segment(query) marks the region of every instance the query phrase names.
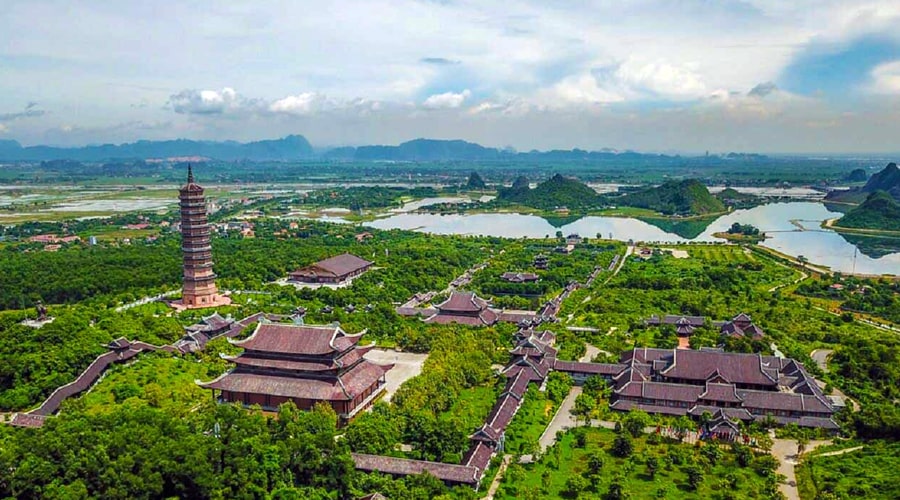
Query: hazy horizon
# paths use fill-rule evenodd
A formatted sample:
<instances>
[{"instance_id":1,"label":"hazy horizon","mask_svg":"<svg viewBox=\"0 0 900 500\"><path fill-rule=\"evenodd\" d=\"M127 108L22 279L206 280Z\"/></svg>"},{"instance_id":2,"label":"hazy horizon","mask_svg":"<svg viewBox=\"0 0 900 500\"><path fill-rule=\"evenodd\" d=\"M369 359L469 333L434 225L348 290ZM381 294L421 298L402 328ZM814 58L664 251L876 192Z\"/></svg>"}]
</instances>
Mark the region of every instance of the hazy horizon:
<instances>
[{"instance_id":1,"label":"hazy horizon","mask_svg":"<svg viewBox=\"0 0 900 500\"><path fill-rule=\"evenodd\" d=\"M689 154L729 151L795 155L896 154L900 91L900 3L894 1L688 1L594 2L587 5L556 5L522 0L498 5L452 1L339 1L328 4L260 2L180 5L39 3L12 0L0 14L0 67L0 139L65 147L169 139L254 141L301 133L318 149L345 145L396 144L416 138L459 139L499 148L510 146L520 151L581 148Z\"/></svg>"}]
</instances>

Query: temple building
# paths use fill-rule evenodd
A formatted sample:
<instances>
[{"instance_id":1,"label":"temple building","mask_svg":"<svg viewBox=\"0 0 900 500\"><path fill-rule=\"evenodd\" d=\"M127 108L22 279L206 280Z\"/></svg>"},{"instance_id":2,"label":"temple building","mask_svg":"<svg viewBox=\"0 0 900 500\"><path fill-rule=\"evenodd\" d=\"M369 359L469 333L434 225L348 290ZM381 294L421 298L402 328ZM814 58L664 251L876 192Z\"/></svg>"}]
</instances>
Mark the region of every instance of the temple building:
<instances>
[{"instance_id":1,"label":"temple building","mask_svg":"<svg viewBox=\"0 0 900 500\"><path fill-rule=\"evenodd\" d=\"M520 283L537 282L540 278L537 274L529 272L505 272L501 275L501 279L511 283Z\"/></svg>"},{"instance_id":2,"label":"temple building","mask_svg":"<svg viewBox=\"0 0 900 500\"><path fill-rule=\"evenodd\" d=\"M730 421L761 422L770 419L781 425L793 423L802 427L815 427L834 430L838 428L832 418L836 410L801 363L791 359L757 354L732 353L707 348L696 350L640 348L625 352L617 364L556 362L554 368L571 374L578 381L577 373L596 372L609 381L613 388L609 409L627 411L635 408L651 413L678 416L688 415L697 418L706 413L717 415L720 409Z\"/></svg>"},{"instance_id":3,"label":"temple building","mask_svg":"<svg viewBox=\"0 0 900 500\"><path fill-rule=\"evenodd\" d=\"M299 409L308 409L321 402L329 404L343 420L348 420L371 404L385 388L385 375L394 365L379 366L362 357L375 345L361 347L357 345L363 333L352 335L346 333L338 326L317 326L260 322L252 335L245 340L229 342L244 349L241 355L225 358L236 365L233 369L211 382L196 382L202 387L213 390L220 402L234 402L249 405L258 405L267 410L276 410L279 405L291 400Z\"/></svg>"},{"instance_id":4,"label":"temple building","mask_svg":"<svg viewBox=\"0 0 900 500\"><path fill-rule=\"evenodd\" d=\"M348 253L326 259L304 267L290 273L289 281L303 283L326 284L337 284L345 282L362 274L371 268L374 263Z\"/></svg>"},{"instance_id":5,"label":"temple building","mask_svg":"<svg viewBox=\"0 0 900 500\"><path fill-rule=\"evenodd\" d=\"M752 323L750 316L741 312L731 320L724 323L721 327L721 331L722 335L738 338L743 337L748 337L754 340L761 340L765 335L764 331L759 327Z\"/></svg>"},{"instance_id":6,"label":"temple building","mask_svg":"<svg viewBox=\"0 0 900 500\"><path fill-rule=\"evenodd\" d=\"M454 291L447 300L435 306L437 312L424 320L429 323L439 323L443 324L456 323L477 326L489 326L499 321L499 314L489 307L489 302L479 297L473 292L464 292Z\"/></svg>"},{"instance_id":7,"label":"temple building","mask_svg":"<svg viewBox=\"0 0 900 500\"><path fill-rule=\"evenodd\" d=\"M229 304L231 300L218 294L215 282L211 249L210 233L203 187L195 183L191 167L189 164L187 183L179 190L179 201L181 216L182 249L183 257L183 285L181 302L172 305L182 308L203 308Z\"/></svg>"}]
</instances>

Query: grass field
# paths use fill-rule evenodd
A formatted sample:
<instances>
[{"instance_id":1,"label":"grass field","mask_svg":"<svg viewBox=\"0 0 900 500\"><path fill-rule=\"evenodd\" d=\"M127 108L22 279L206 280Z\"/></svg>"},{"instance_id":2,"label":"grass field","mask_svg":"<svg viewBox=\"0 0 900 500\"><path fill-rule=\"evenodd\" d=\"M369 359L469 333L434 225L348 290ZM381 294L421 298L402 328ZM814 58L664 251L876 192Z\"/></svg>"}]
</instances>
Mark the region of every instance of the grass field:
<instances>
[{"instance_id":1,"label":"grass field","mask_svg":"<svg viewBox=\"0 0 900 500\"><path fill-rule=\"evenodd\" d=\"M532 454L536 452L539 439L555 413L555 405L547 397L545 392L541 392L532 384L527 391L524 401L508 427L505 448L506 453L521 454Z\"/></svg>"},{"instance_id":2,"label":"grass field","mask_svg":"<svg viewBox=\"0 0 900 500\"><path fill-rule=\"evenodd\" d=\"M576 438L577 431L570 431L535 464L513 465L507 470L496 498L512 499L523 498L600 498L607 494L612 483L617 481L632 499L655 498L677 499L684 498L770 498L770 493L776 486L774 476L756 471L760 458L756 457L750 465L742 468L728 446L712 446L718 450L717 457L711 461L701 447L667 441L650 445L645 436L633 440L634 452L627 458L621 458L610 452L617 433L610 430L586 427L586 446L579 447ZM688 472L694 466L703 476L696 490L689 486ZM570 482L572 477L584 477L583 489L578 492L571 491ZM659 463L654 478L649 475L646 463L651 456ZM603 464L595 474L589 471L591 456L598 457Z\"/></svg>"},{"instance_id":3,"label":"grass field","mask_svg":"<svg viewBox=\"0 0 900 500\"><path fill-rule=\"evenodd\" d=\"M865 443L863 449L840 455L824 456L817 449L817 454L806 457L803 463L795 469L801 498L805 500L812 500L820 498L846 498L891 499L900 498L900 481L897 477L897 471L900 467L900 443L871 441Z\"/></svg>"}]
</instances>

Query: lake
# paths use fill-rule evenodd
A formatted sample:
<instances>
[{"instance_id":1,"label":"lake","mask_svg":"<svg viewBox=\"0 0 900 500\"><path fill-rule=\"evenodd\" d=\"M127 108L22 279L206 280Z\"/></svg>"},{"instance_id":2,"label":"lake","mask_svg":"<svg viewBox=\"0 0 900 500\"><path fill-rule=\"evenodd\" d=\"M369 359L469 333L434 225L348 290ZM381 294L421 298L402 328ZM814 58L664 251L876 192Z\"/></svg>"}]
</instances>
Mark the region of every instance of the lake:
<instances>
[{"instance_id":1,"label":"lake","mask_svg":"<svg viewBox=\"0 0 900 500\"><path fill-rule=\"evenodd\" d=\"M861 244L850 243L842 234L819 227L823 220L840 217L842 213L830 211L824 204L813 202L790 202L769 204L745 210L737 210L715 220L696 237L686 238L634 218L605 217L592 216L585 217L556 228L543 218L530 215L500 213L460 215L416 214L397 214L365 224L380 229L404 229L440 234L477 235L516 238L526 237L537 238L552 236L558 231L568 234L577 233L586 237L594 237L598 234L605 238L665 243L709 242L722 241L711 234L725 230L735 222L754 225L769 236L763 245L792 256L803 255L812 263L828 267L836 271L866 274L900 274L900 239L894 240L895 248L873 252ZM856 241L869 239L856 237Z\"/></svg>"}]
</instances>

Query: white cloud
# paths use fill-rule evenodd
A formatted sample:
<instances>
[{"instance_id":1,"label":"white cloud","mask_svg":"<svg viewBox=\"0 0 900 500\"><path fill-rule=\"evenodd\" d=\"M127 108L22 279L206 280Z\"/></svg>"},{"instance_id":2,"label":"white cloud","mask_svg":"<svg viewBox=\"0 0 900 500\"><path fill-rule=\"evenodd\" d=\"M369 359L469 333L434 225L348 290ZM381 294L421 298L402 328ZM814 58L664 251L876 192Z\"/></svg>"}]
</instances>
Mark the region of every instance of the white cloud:
<instances>
[{"instance_id":1,"label":"white cloud","mask_svg":"<svg viewBox=\"0 0 900 500\"><path fill-rule=\"evenodd\" d=\"M588 148L576 139L582 120L619 120L623 127L647 117L647 128L631 130L635 135L592 139L613 147L655 147L668 136L666 147L678 148L678 137L688 144L701 136L683 127L660 136L651 119L655 110L691 109L703 115L704 124L754 116L775 120L783 113L810 113L796 124L815 119L812 105L797 106L775 90L763 98L747 99L747 92L762 81L778 83L783 69L812 41L838 44L869 34L899 38L900 3L895 0L757 0L710 2L704 0L552 3L524 0L501 2L442 2L407 0L337 0L314 10L302 2L196 3L165 11L137 2L122 5L98 2L81 7L77 26L66 12L46 2L6 0L0 31L17 42L5 55L19 62L7 68L0 82L0 110L19 110L23 102L38 101L48 114L10 123L15 139L33 143L42 139L45 131L76 119L86 142L106 142L114 138L135 139L152 135L134 127L118 134L103 128L131 122L171 123L169 130L154 131L154 137L201 137L211 139L255 139L293 132L307 133L317 142L351 144L399 141L431 130L438 136L491 141L498 121L519 134L499 140L524 148L551 144L546 124L554 123L553 134ZM896 70L890 63L871 72L871 97L887 110L897 94ZM816 138L819 144L858 133ZM361 118L378 113L378 126ZM178 19L195 19L189 31ZM254 127L246 127L243 117L254 117ZM820 102L818 106L842 106L841 102ZM752 95L760 97L768 90L763 86ZM494 127L477 127L478 118ZM427 118L434 129L421 127Z\"/></svg>"},{"instance_id":2,"label":"white cloud","mask_svg":"<svg viewBox=\"0 0 900 500\"><path fill-rule=\"evenodd\" d=\"M297 95L289 96L283 98L275 101L269 105L269 110L276 113L285 113L299 115L306 115L314 113L322 107L325 101L325 97L315 92L306 92Z\"/></svg>"},{"instance_id":3,"label":"white cloud","mask_svg":"<svg viewBox=\"0 0 900 500\"><path fill-rule=\"evenodd\" d=\"M459 93L449 92L442 93L429 96L422 104L423 107L427 109L436 109L459 108L471 94L470 90L466 89Z\"/></svg>"},{"instance_id":4,"label":"white cloud","mask_svg":"<svg viewBox=\"0 0 900 500\"><path fill-rule=\"evenodd\" d=\"M537 99L550 107L558 107L573 104L601 104L625 101L625 98L620 89L611 89L609 85L602 86L596 77L590 74L584 74L568 77L553 86L550 92L540 92Z\"/></svg>"},{"instance_id":5,"label":"white cloud","mask_svg":"<svg viewBox=\"0 0 900 500\"><path fill-rule=\"evenodd\" d=\"M199 90L187 89L170 96L169 102L176 113L189 114L220 114L240 108L247 102L232 88L226 87L221 90Z\"/></svg>"},{"instance_id":6,"label":"white cloud","mask_svg":"<svg viewBox=\"0 0 900 500\"><path fill-rule=\"evenodd\" d=\"M0 123L0 133L5 133L9 132L9 128L5 125L2 123Z\"/></svg>"},{"instance_id":7,"label":"white cloud","mask_svg":"<svg viewBox=\"0 0 900 500\"><path fill-rule=\"evenodd\" d=\"M647 62L642 62L634 58L629 58L616 69L615 76L624 85L640 92L648 92L657 96L675 99L696 98L707 94L707 88L701 76L687 66L674 64L663 60L658 60Z\"/></svg>"},{"instance_id":8,"label":"white cloud","mask_svg":"<svg viewBox=\"0 0 900 500\"><path fill-rule=\"evenodd\" d=\"M900 95L900 60L879 65L873 69L871 74L873 82L872 87L873 91L880 94L896 94Z\"/></svg>"}]
</instances>

